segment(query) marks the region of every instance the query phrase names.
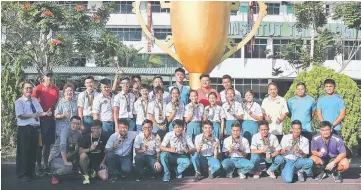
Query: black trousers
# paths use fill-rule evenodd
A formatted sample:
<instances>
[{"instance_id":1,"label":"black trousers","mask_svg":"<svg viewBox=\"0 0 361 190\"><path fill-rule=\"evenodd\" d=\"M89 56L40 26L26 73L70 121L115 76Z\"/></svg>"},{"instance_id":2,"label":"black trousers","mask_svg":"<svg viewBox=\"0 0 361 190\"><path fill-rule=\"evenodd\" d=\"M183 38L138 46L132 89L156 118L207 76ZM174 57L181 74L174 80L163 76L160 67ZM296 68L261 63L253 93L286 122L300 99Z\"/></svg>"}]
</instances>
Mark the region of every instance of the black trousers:
<instances>
[{"instance_id":1,"label":"black trousers","mask_svg":"<svg viewBox=\"0 0 361 190\"><path fill-rule=\"evenodd\" d=\"M19 126L17 136L17 147L16 164L16 168L17 176L20 178L25 176L32 177L34 176L35 172L35 167L36 159L38 144L38 137L39 133L37 128L33 126Z\"/></svg>"}]
</instances>

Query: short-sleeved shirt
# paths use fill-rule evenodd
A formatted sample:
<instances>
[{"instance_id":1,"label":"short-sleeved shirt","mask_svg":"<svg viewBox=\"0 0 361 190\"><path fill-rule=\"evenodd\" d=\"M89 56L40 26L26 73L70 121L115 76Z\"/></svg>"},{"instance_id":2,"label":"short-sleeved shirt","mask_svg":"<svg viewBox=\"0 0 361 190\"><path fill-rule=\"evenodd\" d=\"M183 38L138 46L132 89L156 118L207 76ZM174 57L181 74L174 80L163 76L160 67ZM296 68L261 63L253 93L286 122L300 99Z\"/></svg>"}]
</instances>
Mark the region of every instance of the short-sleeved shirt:
<instances>
[{"instance_id":1,"label":"short-sleeved shirt","mask_svg":"<svg viewBox=\"0 0 361 190\"><path fill-rule=\"evenodd\" d=\"M220 143L218 139L216 137L212 136L208 139L209 138L203 138L203 134L196 135L194 143L196 147L202 145L200 153L201 156L209 157L207 156L213 156L214 154L215 149L217 149L220 154Z\"/></svg>"},{"instance_id":2,"label":"short-sleeved shirt","mask_svg":"<svg viewBox=\"0 0 361 190\"><path fill-rule=\"evenodd\" d=\"M235 94L235 98L234 96L235 101L240 102L238 103L242 103L243 102L241 93L237 90L235 89L234 88ZM224 90L220 92L220 95L222 104L226 103L227 102L226 95L226 90Z\"/></svg>"},{"instance_id":3,"label":"short-sleeved shirt","mask_svg":"<svg viewBox=\"0 0 361 190\"><path fill-rule=\"evenodd\" d=\"M225 116L226 120L238 120L232 115L231 114L233 113L239 115L244 115L244 112L242 104L236 101L233 101L235 102L230 105L229 102L224 103L222 106L223 110L224 108Z\"/></svg>"},{"instance_id":4,"label":"short-sleeved shirt","mask_svg":"<svg viewBox=\"0 0 361 190\"><path fill-rule=\"evenodd\" d=\"M147 118L147 114L148 110L149 101L145 101L140 98L134 103L134 114L136 114L136 123L137 125L141 125L143 121Z\"/></svg>"},{"instance_id":5,"label":"short-sleeved shirt","mask_svg":"<svg viewBox=\"0 0 361 190\"><path fill-rule=\"evenodd\" d=\"M96 138L92 137L91 133L86 133L83 137L80 143L80 147L84 149L86 149L90 148L92 144L96 145L96 148L93 150L87 153L89 156L91 160L91 162L96 163L101 163L104 158L105 154L105 148L108 138L104 135L102 134L100 137Z\"/></svg>"},{"instance_id":6,"label":"short-sleeved shirt","mask_svg":"<svg viewBox=\"0 0 361 190\"><path fill-rule=\"evenodd\" d=\"M63 152L72 154L75 158L78 154L79 149L79 145L82 139L82 135L81 131L71 131L70 127L67 127L62 129L60 135L56 140L50 152L49 159L49 163L55 158L61 157L61 152Z\"/></svg>"},{"instance_id":7,"label":"short-sleeved shirt","mask_svg":"<svg viewBox=\"0 0 361 190\"><path fill-rule=\"evenodd\" d=\"M202 119L204 112L204 107L203 105L199 103L196 107L193 112L193 116L191 120L192 121L202 121ZM188 117L193 109L192 107L193 105L194 104L190 103L189 104L185 106L185 108L184 117Z\"/></svg>"},{"instance_id":8,"label":"short-sleeved shirt","mask_svg":"<svg viewBox=\"0 0 361 190\"><path fill-rule=\"evenodd\" d=\"M204 89L200 88L196 90L198 94L198 98L197 102L203 104L205 106L211 105L210 104L209 100L208 102L208 97L206 96L210 95L208 94L212 92L216 93L217 97L217 100L216 101L218 105L221 105L221 101L219 93L215 89L209 88L207 92L206 92L202 90Z\"/></svg>"},{"instance_id":9,"label":"short-sleeved shirt","mask_svg":"<svg viewBox=\"0 0 361 190\"><path fill-rule=\"evenodd\" d=\"M252 136L251 149L258 150L263 150L266 145L268 144L269 148L268 148L267 152L272 153L276 151L282 150L278 140L276 136L270 133L268 135L268 139L266 140L262 140L262 137L260 133L258 133Z\"/></svg>"},{"instance_id":10,"label":"short-sleeved shirt","mask_svg":"<svg viewBox=\"0 0 361 190\"><path fill-rule=\"evenodd\" d=\"M135 131L128 131L126 137L123 139L121 139L120 134L117 132L111 135L108 140L106 146L106 148L112 148L114 144L121 140L121 142L120 144L115 151L115 155L116 154L120 156L125 156L129 155L133 148L133 141L135 138L137 134L137 132Z\"/></svg>"},{"instance_id":11,"label":"short-sleeved shirt","mask_svg":"<svg viewBox=\"0 0 361 190\"><path fill-rule=\"evenodd\" d=\"M70 118L75 115L78 115L77 104L76 102L72 100L68 101L64 98L61 98L57 104L54 115L71 114L71 117L67 118L56 119L55 121L56 123L56 135L60 135L61 130L66 127L70 126Z\"/></svg>"},{"instance_id":12,"label":"short-sleeved shirt","mask_svg":"<svg viewBox=\"0 0 361 190\"><path fill-rule=\"evenodd\" d=\"M317 110L321 110L323 119L332 123L337 119L340 114L340 111L346 109L346 107L343 98L339 95L335 94L331 96L326 95L320 98L319 99L317 103ZM342 127L340 122L338 125L333 128L336 130L341 130Z\"/></svg>"},{"instance_id":13,"label":"short-sleeved shirt","mask_svg":"<svg viewBox=\"0 0 361 190\"><path fill-rule=\"evenodd\" d=\"M332 135L329 139L329 140L325 142L321 136L322 135L317 135L313 137L311 143L311 151L319 151L323 153L322 159L323 158L334 158L338 156L338 155L346 152L346 149L343 141L340 137L336 135Z\"/></svg>"},{"instance_id":14,"label":"short-sleeved shirt","mask_svg":"<svg viewBox=\"0 0 361 190\"><path fill-rule=\"evenodd\" d=\"M54 118L54 113L57 101L58 101L59 97L59 89L54 85L50 85L52 86L48 88L43 85L45 84L39 84L38 86L34 88L32 96L35 98L37 98L44 111L48 111L51 107L51 110L53 114L52 116L45 116L41 118L43 119L49 119Z\"/></svg>"},{"instance_id":15,"label":"short-sleeved shirt","mask_svg":"<svg viewBox=\"0 0 361 190\"><path fill-rule=\"evenodd\" d=\"M280 118L282 114L286 114L289 112L286 100L282 97L281 96L277 96L273 101L270 96L263 100L261 108L266 114L267 115L271 117L271 121L269 124L270 129L270 133L271 133L275 135L282 135L283 133L282 128L283 130L283 122L282 122L279 124L276 123L278 118Z\"/></svg>"},{"instance_id":16,"label":"short-sleeved shirt","mask_svg":"<svg viewBox=\"0 0 361 190\"><path fill-rule=\"evenodd\" d=\"M187 105L188 103L188 98L190 90L190 87L188 86L181 85L179 86L171 86L168 88L170 93L172 88L173 89L175 87L177 87L178 88L180 93L180 97L184 105Z\"/></svg>"},{"instance_id":17,"label":"short-sleeved shirt","mask_svg":"<svg viewBox=\"0 0 361 190\"><path fill-rule=\"evenodd\" d=\"M185 107L182 101L181 102L180 100L179 105L176 109L176 112L174 117L173 120L178 119L183 120L184 113L185 111ZM168 117L172 114L173 110L173 104L174 103L170 102L166 105L166 116Z\"/></svg>"},{"instance_id":18,"label":"short-sleeved shirt","mask_svg":"<svg viewBox=\"0 0 361 190\"><path fill-rule=\"evenodd\" d=\"M134 148L137 149L143 149L143 147L147 146L147 151L143 153L147 155L156 155L157 152L160 152L160 147L161 141L160 143L160 138L158 138L153 134L150 135L149 139L145 139L144 133L142 132L137 135L134 142Z\"/></svg>"},{"instance_id":19,"label":"short-sleeved shirt","mask_svg":"<svg viewBox=\"0 0 361 190\"><path fill-rule=\"evenodd\" d=\"M158 102L157 100L153 100L155 101L150 102L148 106L148 114L154 115L153 116L158 123L164 123L166 118L166 113L165 108L166 110L166 106L165 102Z\"/></svg>"},{"instance_id":20,"label":"short-sleeved shirt","mask_svg":"<svg viewBox=\"0 0 361 190\"><path fill-rule=\"evenodd\" d=\"M82 92L78 95L78 102L77 100L78 107L83 108L83 116L92 116L92 106L94 102L95 97L99 95L99 93L95 90L94 90L90 93L89 94L86 90Z\"/></svg>"},{"instance_id":21,"label":"short-sleeved shirt","mask_svg":"<svg viewBox=\"0 0 361 190\"><path fill-rule=\"evenodd\" d=\"M282 149L284 149L287 147L292 147L297 146L301 149L303 153L308 154L309 154L309 143L308 139L302 136L298 137L300 138L296 140L293 139L293 134L287 134L282 137L281 144ZM301 156L300 154L293 150L287 152L283 155L286 159L295 160L298 158L302 157Z\"/></svg>"},{"instance_id":22,"label":"short-sleeved shirt","mask_svg":"<svg viewBox=\"0 0 361 190\"><path fill-rule=\"evenodd\" d=\"M119 111L118 118L133 118L133 112L135 99L135 95L131 93L127 93L126 95L123 91L120 91L114 98L114 102L113 107L119 107Z\"/></svg>"},{"instance_id":23,"label":"short-sleeved shirt","mask_svg":"<svg viewBox=\"0 0 361 190\"><path fill-rule=\"evenodd\" d=\"M205 114L207 113L206 110L208 110L207 120L211 121L212 122L221 122L221 120L225 118L225 114L224 110L221 106L217 105L210 107L210 105L205 108Z\"/></svg>"},{"instance_id":24,"label":"short-sleeved shirt","mask_svg":"<svg viewBox=\"0 0 361 190\"><path fill-rule=\"evenodd\" d=\"M31 102L32 102L37 113L43 112L43 110L40 104L37 99L32 97L30 99L26 98L28 97L22 96L15 101L15 112L17 119L17 125L19 126L23 126L30 125L39 126L40 124L40 120L36 121L36 119L34 118L32 118L22 119L18 117L21 115L33 114L33 110L31 108Z\"/></svg>"},{"instance_id":25,"label":"short-sleeved shirt","mask_svg":"<svg viewBox=\"0 0 361 190\"><path fill-rule=\"evenodd\" d=\"M239 139L233 139L233 138L231 135L224 140L223 145L222 152L227 152L232 146L236 148L238 150L232 150L234 151L230 152L229 157L233 158L238 157L236 158L243 157L238 149L239 148L242 152L249 153L250 153L250 148L249 143L247 139L243 137L239 137Z\"/></svg>"},{"instance_id":26,"label":"short-sleeved shirt","mask_svg":"<svg viewBox=\"0 0 361 190\"><path fill-rule=\"evenodd\" d=\"M316 103L315 99L308 95L303 96L305 97L299 97L295 96L288 100L288 107L291 114L292 115L291 120L297 120L301 121L302 125L302 131L311 132L312 132L312 112L316 110Z\"/></svg>"},{"instance_id":27,"label":"short-sleeved shirt","mask_svg":"<svg viewBox=\"0 0 361 190\"><path fill-rule=\"evenodd\" d=\"M95 98L93 104L92 113L95 114L99 114L99 120L104 121L113 121L113 111L112 106L114 103L114 97L108 98L103 95L103 93L101 93L96 97Z\"/></svg>"},{"instance_id":28,"label":"short-sleeved shirt","mask_svg":"<svg viewBox=\"0 0 361 190\"><path fill-rule=\"evenodd\" d=\"M252 117L252 116L248 114L246 110L250 110L251 111L253 115L262 116L263 116L262 110L260 105L256 102L254 102L250 105L246 105L248 104L246 103L243 104L244 113L243 120L247 120L258 121Z\"/></svg>"},{"instance_id":29,"label":"short-sleeved shirt","mask_svg":"<svg viewBox=\"0 0 361 190\"><path fill-rule=\"evenodd\" d=\"M180 136L176 136L175 132L174 131L170 131L172 132L169 132L165 135L161 144L161 146L167 147L169 148L174 146L175 148L176 146L176 153L180 154L184 154L184 150L185 148L194 149L195 147L192 141L192 137L183 132Z\"/></svg>"},{"instance_id":30,"label":"short-sleeved shirt","mask_svg":"<svg viewBox=\"0 0 361 190\"><path fill-rule=\"evenodd\" d=\"M169 92L164 91L163 96L163 102L167 103L166 104L170 102L171 101L171 97L169 93ZM154 91L154 90L150 92L149 95L149 101L154 101L156 98Z\"/></svg>"}]
</instances>

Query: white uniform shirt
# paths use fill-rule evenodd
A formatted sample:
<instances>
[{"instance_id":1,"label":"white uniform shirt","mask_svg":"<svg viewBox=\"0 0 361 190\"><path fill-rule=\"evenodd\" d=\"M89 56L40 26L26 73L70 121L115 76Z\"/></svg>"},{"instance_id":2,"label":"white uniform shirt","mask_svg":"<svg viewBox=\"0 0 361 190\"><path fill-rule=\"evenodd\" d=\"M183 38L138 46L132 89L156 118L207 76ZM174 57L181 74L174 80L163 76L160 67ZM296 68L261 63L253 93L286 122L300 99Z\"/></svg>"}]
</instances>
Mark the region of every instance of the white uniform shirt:
<instances>
[{"instance_id":1,"label":"white uniform shirt","mask_svg":"<svg viewBox=\"0 0 361 190\"><path fill-rule=\"evenodd\" d=\"M192 141L192 137L183 132L179 137L176 136L174 131L170 131L172 132L169 132L165 135L161 145L162 146L170 148L174 146L175 148L176 146L176 153L181 154L183 154L185 148L194 149L195 147Z\"/></svg>"},{"instance_id":2,"label":"white uniform shirt","mask_svg":"<svg viewBox=\"0 0 361 190\"><path fill-rule=\"evenodd\" d=\"M258 121L252 117L248 114L246 110L250 110L252 113L253 114L259 116L263 116L262 110L260 105L256 102L254 102L250 105L247 105L245 102L243 105L244 113L243 120L249 120Z\"/></svg>"},{"instance_id":3,"label":"white uniform shirt","mask_svg":"<svg viewBox=\"0 0 361 190\"><path fill-rule=\"evenodd\" d=\"M143 132L139 134L138 134L135 139L134 144L134 148L137 149L143 149L143 147L147 146L147 151L144 152L145 155L156 155L157 152L160 152L160 146L161 142L160 141L160 137L158 140L157 137L153 134L151 134L148 140L145 140L144 134Z\"/></svg>"},{"instance_id":4,"label":"white uniform shirt","mask_svg":"<svg viewBox=\"0 0 361 190\"><path fill-rule=\"evenodd\" d=\"M229 148L231 147L240 148L241 151L246 153L250 153L250 148L249 143L247 139L243 137L240 137L237 141L232 139L234 138L231 135L224 140L223 145L222 152L226 152L231 149ZM229 157L233 158L236 157L243 157L240 152L239 150L232 150L234 151L230 152Z\"/></svg>"},{"instance_id":5,"label":"white uniform shirt","mask_svg":"<svg viewBox=\"0 0 361 190\"><path fill-rule=\"evenodd\" d=\"M268 143L269 144L269 148L268 148L267 152L272 154L273 152L281 150L281 146L279 144L278 140L276 136L270 133L268 135L268 142L264 142L262 139L261 134L258 132L257 134L253 135L251 145L251 149L259 150L263 150L265 145L266 144Z\"/></svg>"},{"instance_id":6,"label":"white uniform shirt","mask_svg":"<svg viewBox=\"0 0 361 190\"><path fill-rule=\"evenodd\" d=\"M275 135L282 135L283 133L282 128L283 130L283 123L282 121L279 125L275 122L281 117L282 114L287 113L289 112L288 107L286 100L282 97L281 96L277 96L275 100L272 100L270 96L266 98L265 98L262 103L262 107L261 105L263 112L264 112L271 117L271 121L269 124L270 129L270 133L274 134Z\"/></svg>"},{"instance_id":7,"label":"white uniform shirt","mask_svg":"<svg viewBox=\"0 0 361 190\"><path fill-rule=\"evenodd\" d=\"M292 136L294 135L290 134L286 134L288 135L284 135L281 141L281 145L282 149L286 148L287 147L298 146L305 154L309 154L309 143L308 139L302 136L301 135L298 141L294 141ZM293 150L291 150L287 152L283 155L286 159L295 160L301 156L300 154Z\"/></svg>"},{"instance_id":8,"label":"white uniform shirt","mask_svg":"<svg viewBox=\"0 0 361 190\"><path fill-rule=\"evenodd\" d=\"M211 140L205 139L203 139L203 134L200 134L195 137L195 143L194 143L196 147L199 147L202 143L202 147L200 153L201 156L212 156L214 155L214 151L217 147L219 154L220 152L220 145L219 140L215 137L213 137L212 135Z\"/></svg>"},{"instance_id":9,"label":"white uniform shirt","mask_svg":"<svg viewBox=\"0 0 361 190\"><path fill-rule=\"evenodd\" d=\"M171 97L169 92L164 91L163 96L163 103L164 101L167 105L171 100ZM153 89L150 93L149 91L149 101L153 101L157 98L156 97L154 93L154 91Z\"/></svg>"},{"instance_id":10,"label":"white uniform shirt","mask_svg":"<svg viewBox=\"0 0 361 190\"><path fill-rule=\"evenodd\" d=\"M113 121L113 111L112 107L113 105L114 97L110 98L112 99L107 98L101 93L94 99L92 111L93 114L99 114L99 119L102 121Z\"/></svg>"},{"instance_id":11,"label":"white uniform shirt","mask_svg":"<svg viewBox=\"0 0 361 190\"><path fill-rule=\"evenodd\" d=\"M203 104L201 104L199 103L194 110L192 120L191 118L191 122L194 121L202 121L203 114L204 112L204 108ZM189 104L185 106L185 108L184 117L188 117L190 114L192 110L191 106L192 104L193 103L189 103Z\"/></svg>"},{"instance_id":12,"label":"white uniform shirt","mask_svg":"<svg viewBox=\"0 0 361 190\"><path fill-rule=\"evenodd\" d=\"M22 96L15 101L15 112L17 119L17 125L19 126L23 126L30 125L39 126L40 124L40 117L36 122L35 118L21 119L19 117L20 115L29 114L33 114L33 112L31 108L31 103L29 99L24 96ZM37 113L43 112L43 110L37 98L32 97L31 100Z\"/></svg>"},{"instance_id":13,"label":"white uniform shirt","mask_svg":"<svg viewBox=\"0 0 361 190\"><path fill-rule=\"evenodd\" d=\"M122 156L126 156L130 154L130 153L133 149L133 141L138 133L139 132L133 131L128 131L128 132L125 139L121 139L120 136L121 135L117 132L116 132L110 136L108 140L105 148L112 148L114 144L119 142L120 140L120 145L114 150L116 155Z\"/></svg>"},{"instance_id":14,"label":"white uniform shirt","mask_svg":"<svg viewBox=\"0 0 361 190\"><path fill-rule=\"evenodd\" d=\"M184 113L185 111L185 107L183 102L181 101L179 101L179 105L176 109L175 118L174 116L173 120L178 119L183 120ZM166 106L166 116L168 117L172 114L173 110L173 106L172 102L169 102Z\"/></svg>"},{"instance_id":15,"label":"white uniform shirt","mask_svg":"<svg viewBox=\"0 0 361 190\"><path fill-rule=\"evenodd\" d=\"M154 115L153 116L158 123L163 123L165 122L166 114L165 110L166 108L166 104L163 102L158 102L157 100L153 100L155 101L150 102L148 106L148 114Z\"/></svg>"},{"instance_id":16,"label":"white uniform shirt","mask_svg":"<svg viewBox=\"0 0 361 190\"><path fill-rule=\"evenodd\" d=\"M119 107L119 114L118 118L133 118L133 112L135 99L135 95L131 93L127 93L126 95L123 91L120 91L114 98L114 107Z\"/></svg>"},{"instance_id":17,"label":"white uniform shirt","mask_svg":"<svg viewBox=\"0 0 361 190\"><path fill-rule=\"evenodd\" d=\"M238 103L242 103L243 102L241 94L238 90L234 89L235 93L235 98L234 96L235 101L240 102ZM220 95L222 104L226 103L227 102L226 95L226 90L224 90L220 92Z\"/></svg>"},{"instance_id":18,"label":"white uniform shirt","mask_svg":"<svg viewBox=\"0 0 361 190\"><path fill-rule=\"evenodd\" d=\"M138 125L142 125L142 123L147 117L149 101L147 102L143 101L140 97L134 104L134 114L136 114L136 124Z\"/></svg>"},{"instance_id":19,"label":"white uniform shirt","mask_svg":"<svg viewBox=\"0 0 361 190\"><path fill-rule=\"evenodd\" d=\"M238 120L230 113L235 113L237 115L244 115L244 112L242 104L236 101L232 104L231 106L228 102L224 103L222 107L225 113L225 116L226 120Z\"/></svg>"},{"instance_id":20,"label":"white uniform shirt","mask_svg":"<svg viewBox=\"0 0 361 190\"><path fill-rule=\"evenodd\" d=\"M222 121L220 120L225 118L225 114L224 110L221 106L217 105L216 105L212 107L209 106L211 105L205 107L204 115L205 114L207 113L206 109L207 110L209 110L208 113L207 118L209 121L214 122L220 122Z\"/></svg>"},{"instance_id":21,"label":"white uniform shirt","mask_svg":"<svg viewBox=\"0 0 361 190\"><path fill-rule=\"evenodd\" d=\"M94 100L99 94L96 90L92 90L94 91L89 95L93 95L93 102L90 102L88 92L86 90L80 93L79 92L77 103L78 107L83 108L83 116L92 116L92 105L94 101Z\"/></svg>"}]
</instances>

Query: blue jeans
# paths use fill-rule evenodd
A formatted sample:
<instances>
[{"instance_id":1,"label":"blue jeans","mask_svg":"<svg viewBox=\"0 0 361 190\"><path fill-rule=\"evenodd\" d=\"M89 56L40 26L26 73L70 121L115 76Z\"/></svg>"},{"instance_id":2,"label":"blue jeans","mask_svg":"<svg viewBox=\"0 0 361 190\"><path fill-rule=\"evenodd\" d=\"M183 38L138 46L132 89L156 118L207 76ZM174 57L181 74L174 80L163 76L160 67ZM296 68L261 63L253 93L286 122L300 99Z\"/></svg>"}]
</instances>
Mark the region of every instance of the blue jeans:
<instances>
[{"instance_id":1,"label":"blue jeans","mask_svg":"<svg viewBox=\"0 0 361 190\"><path fill-rule=\"evenodd\" d=\"M245 158L238 157L236 158L226 158L226 159L222 161L222 166L226 172L227 174L233 172L235 168L240 169L241 173L245 174L250 172L254 167L254 164L249 161L249 160Z\"/></svg>"},{"instance_id":2,"label":"blue jeans","mask_svg":"<svg viewBox=\"0 0 361 190\"><path fill-rule=\"evenodd\" d=\"M284 168L283 169L281 174L283 181L287 183L291 183L293 180L293 176L296 170L302 170L308 175L312 173L312 170L313 162L311 159L307 158L299 158L295 160L286 159L286 163Z\"/></svg>"},{"instance_id":3,"label":"blue jeans","mask_svg":"<svg viewBox=\"0 0 361 190\"><path fill-rule=\"evenodd\" d=\"M129 123L128 130L131 131L136 131L136 124L134 119L132 118L126 118Z\"/></svg>"},{"instance_id":4,"label":"blue jeans","mask_svg":"<svg viewBox=\"0 0 361 190\"><path fill-rule=\"evenodd\" d=\"M252 136L257 133L258 133L258 123L256 121L250 120L244 120L242 123L242 131L243 135L242 136L248 140L249 144L251 144Z\"/></svg>"},{"instance_id":5,"label":"blue jeans","mask_svg":"<svg viewBox=\"0 0 361 190\"><path fill-rule=\"evenodd\" d=\"M283 156L279 155L269 160L265 158L265 154L252 154L250 160L254 165L255 170L258 170L259 166L260 163L264 161L268 163L272 164L269 168L270 171L274 171L278 169L280 165L284 162L284 160Z\"/></svg>"},{"instance_id":6,"label":"blue jeans","mask_svg":"<svg viewBox=\"0 0 361 190\"><path fill-rule=\"evenodd\" d=\"M142 125L135 125L137 126L137 130L138 132L142 132Z\"/></svg>"},{"instance_id":7,"label":"blue jeans","mask_svg":"<svg viewBox=\"0 0 361 190\"><path fill-rule=\"evenodd\" d=\"M241 123L237 120L226 120L225 124L226 126L226 130L227 136L231 136L232 132L231 134L231 126L234 122Z\"/></svg>"},{"instance_id":8,"label":"blue jeans","mask_svg":"<svg viewBox=\"0 0 361 190\"><path fill-rule=\"evenodd\" d=\"M207 168L209 167L210 172L211 170L211 174L213 174L217 172L220 168L221 167L220 162L220 161L212 156L207 156L207 157L199 155L196 151L191 157L192 161L195 171L200 172L201 172L201 168Z\"/></svg>"},{"instance_id":9,"label":"blue jeans","mask_svg":"<svg viewBox=\"0 0 361 190\"><path fill-rule=\"evenodd\" d=\"M169 132L173 131L173 126L171 121L168 127L169 131Z\"/></svg>"},{"instance_id":10,"label":"blue jeans","mask_svg":"<svg viewBox=\"0 0 361 190\"><path fill-rule=\"evenodd\" d=\"M117 173L118 170L120 173L129 174L132 172L132 161L131 154L130 154L126 156L120 156L116 154L113 152L109 152L106 156L106 160L108 168L109 174L113 175Z\"/></svg>"},{"instance_id":11,"label":"blue jeans","mask_svg":"<svg viewBox=\"0 0 361 190\"><path fill-rule=\"evenodd\" d=\"M83 119L83 123L85 128L85 132L90 132L91 130L91 126L93 121L93 117L91 116L84 116Z\"/></svg>"},{"instance_id":12,"label":"blue jeans","mask_svg":"<svg viewBox=\"0 0 361 190\"><path fill-rule=\"evenodd\" d=\"M186 129L187 134L191 136L192 137L196 136L197 135L201 134L201 130L202 126L200 121L192 121L188 123L187 126L187 131Z\"/></svg>"},{"instance_id":13,"label":"blue jeans","mask_svg":"<svg viewBox=\"0 0 361 190\"><path fill-rule=\"evenodd\" d=\"M213 122L213 127L212 136L213 136L219 139L220 138L221 128L221 124L218 122Z\"/></svg>"},{"instance_id":14,"label":"blue jeans","mask_svg":"<svg viewBox=\"0 0 361 190\"><path fill-rule=\"evenodd\" d=\"M171 164L175 165L176 163L177 165L177 173L180 174L186 169L190 166L191 163L189 159L186 154L181 154L166 152L161 152L160 157L161 163L164 169L164 175L170 175L170 171L169 169Z\"/></svg>"},{"instance_id":15,"label":"blue jeans","mask_svg":"<svg viewBox=\"0 0 361 190\"><path fill-rule=\"evenodd\" d=\"M110 137L110 135L111 135L115 132L114 129L114 122L104 122L103 120L102 125L102 133L108 137Z\"/></svg>"},{"instance_id":16,"label":"blue jeans","mask_svg":"<svg viewBox=\"0 0 361 190\"><path fill-rule=\"evenodd\" d=\"M161 170L157 171L154 167L154 166L156 162L156 157L155 155L137 154L136 155L134 159L135 159L135 169L138 175L143 175L144 173L144 166L147 166L153 174L154 173L158 172Z\"/></svg>"}]
</instances>

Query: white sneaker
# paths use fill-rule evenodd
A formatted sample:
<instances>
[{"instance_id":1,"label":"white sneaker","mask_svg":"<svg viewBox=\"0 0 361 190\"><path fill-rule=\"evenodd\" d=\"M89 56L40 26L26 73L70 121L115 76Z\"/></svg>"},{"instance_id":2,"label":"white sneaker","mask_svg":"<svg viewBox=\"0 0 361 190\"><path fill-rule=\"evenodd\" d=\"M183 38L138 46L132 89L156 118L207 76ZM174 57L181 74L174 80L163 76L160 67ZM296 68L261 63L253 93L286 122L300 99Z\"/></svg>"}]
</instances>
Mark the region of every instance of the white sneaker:
<instances>
[{"instance_id":1,"label":"white sneaker","mask_svg":"<svg viewBox=\"0 0 361 190\"><path fill-rule=\"evenodd\" d=\"M268 168L267 173L271 179L276 179L276 177L273 171L270 171Z\"/></svg>"},{"instance_id":2,"label":"white sneaker","mask_svg":"<svg viewBox=\"0 0 361 190\"><path fill-rule=\"evenodd\" d=\"M262 173L258 172L256 172L253 174L253 178L256 179L260 179L260 174Z\"/></svg>"},{"instance_id":3,"label":"white sneaker","mask_svg":"<svg viewBox=\"0 0 361 190\"><path fill-rule=\"evenodd\" d=\"M238 169L237 172L239 176L240 179L246 179L246 176L242 173L240 169Z\"/></svg>"}]
</instances>

